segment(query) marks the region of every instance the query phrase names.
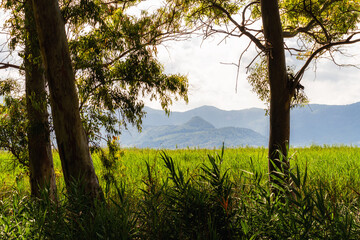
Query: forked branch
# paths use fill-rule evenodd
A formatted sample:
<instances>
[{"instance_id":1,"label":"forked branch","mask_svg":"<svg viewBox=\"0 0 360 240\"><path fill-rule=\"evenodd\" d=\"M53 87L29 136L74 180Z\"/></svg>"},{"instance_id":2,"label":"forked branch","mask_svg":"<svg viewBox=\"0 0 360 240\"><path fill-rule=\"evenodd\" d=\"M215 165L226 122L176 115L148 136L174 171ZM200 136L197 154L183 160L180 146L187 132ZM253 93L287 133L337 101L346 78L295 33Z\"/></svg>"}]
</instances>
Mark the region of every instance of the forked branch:
<instances>
[{"instance_id":1,"label":"forked branch","mask_svg":"<svg viewBox=\"0 0 360 240\"><path fill-rule=\"evenodd\" d=\"M352 44L359 42L360 42L360 38L354 39L353 39L356 35L360 34L360 32L358 32L351 34L349 37L343 40L326 44L321 47L320 47L313 52L306 61L302 68L299 70L295 76L294 81L295 84L293 85L294 87L298 85L300 82L303 76L305 71L308 67L313 59L315 58L322 52L336 46ZM293 89L292 89L290 90L295 90Z\"/></svg>"},{"instance_id":2,"label":"forked branch","mask_svg":"<svg viewBox=\"0 0 360 240\"><path fill-rule=\"evenodd\" d=\"M219 4L214 2L211 2L212 6L223 12L227 17L239 30L242 33L248 37L261 51L266 51L266 47L262 44L260 40L254 36L254 35L247 31L244 25L238 23L231 15L226 9ZM248 6L246 6L243 12L243 15L247 8L256 3L258 3L258 1L250 3ZM244 23L244 18L243 20ZM244 15L242 16L244 17Z\"/></svg>"}]
</instances>

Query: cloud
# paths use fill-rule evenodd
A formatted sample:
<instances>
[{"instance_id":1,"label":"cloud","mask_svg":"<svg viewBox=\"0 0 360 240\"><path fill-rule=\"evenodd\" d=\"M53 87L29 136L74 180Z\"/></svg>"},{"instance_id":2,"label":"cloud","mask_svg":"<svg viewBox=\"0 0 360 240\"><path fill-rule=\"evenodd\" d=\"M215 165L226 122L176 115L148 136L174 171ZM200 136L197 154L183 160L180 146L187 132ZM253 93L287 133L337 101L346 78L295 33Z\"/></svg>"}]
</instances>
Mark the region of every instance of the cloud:
<instances>
[{"instance_id":1,"label":"cloud","mask_svg":"<svg viewBox=\"0 0 360 240\"><path fill-rule=\"evenodd\" d=\"M237 67L230 65L225 65L220 63L237 63L240 55L249 42L244 38L234 38L228 39L226 43L217 44L223 39L219 36L204 41L200 38L194 38L187 41L171 42L167 42L165 47L159 47L159 52L158 56L160 61L165 67L166 73L180 73L188 76L190 85L189 92L189 104L186 106L184 102L175 103L172 109L176 111L182 111L205 105L211 105L226 110L256 107L264 108L264 104L257 98L256 94L251 91L251 87L247 81L246 67L256 55L254 48L251 48L244 56L238 81L237 93L235 92ZM346 67L340 68L331 61L327 59L319 59L314 66L312 63L306 72L302 81L311 103L332 104L348 104L360 101L360 97L359 93L360 87L360 70L352 67ZM360 53L357 46L344 48L346 54L352 53L353 57L347 57L337 54L335 56L338 63L355 64L359 63ZM297 65L298 70L302 64L293 57L286 56L288 65ZM155 103L147 103L148 106L159 108L161 107Z\"/></svg>"},{"instance_id":2,"label":"cloud","mask_svg":"<svg viewBox=\"0 0 360 240\"><path fill-rule=\"evenodd\" d=\"M302 82L305 87L305 90L309 98L312 103L341 105L348 104L360 101L360 97L359 93L360 89L360 69L350 66L340 67L330 60L328 59L320 59L316 64L316 65L308 69ZM335 59L338 64L358 64L360 61L360 57L359 44L343 49L345 54L345 55L336 54Z\"/></svg>"},{"instance_id":3,"label":"cloud","mask_svg":"<svg viewBox=\"0 0 360 240\"><path fill-rule=\"evenodd\" d=\"M226 44L218 44L223 39L219 37L203 41L198 36L187 41L168 42L163 46L158 48L159 52L158 56L159 60L165 67L166 73L180 73L188 76L190 86L189 91L189 103L187 106L183 103L175 103L172 109L181 111L182 110L190 109L204 105L210 105L229 110L234 109L241 109L255 106L260 107L264 106L251 91L251 87L246 80L245 64L251 62L251 51L249 56L245 56L238 81L238 87L236 93L236 80L237 68L233 65L226 65L221 63L237 63L240 55L244 48L246 42L239 39L229 39ZM154 103L149 103L146 105L159 108L160 106Z\"/></svg>"}]
</instances>

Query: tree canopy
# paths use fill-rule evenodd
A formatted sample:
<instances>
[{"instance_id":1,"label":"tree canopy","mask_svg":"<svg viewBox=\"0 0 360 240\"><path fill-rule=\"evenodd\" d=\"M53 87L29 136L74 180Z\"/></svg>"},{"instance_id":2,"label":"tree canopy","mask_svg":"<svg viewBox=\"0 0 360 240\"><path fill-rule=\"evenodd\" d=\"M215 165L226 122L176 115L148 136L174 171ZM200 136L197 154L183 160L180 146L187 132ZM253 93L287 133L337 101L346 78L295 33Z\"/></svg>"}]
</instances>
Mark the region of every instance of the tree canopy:
<instances>
[{"instance_id":1,"label":"tree canopy","mask_svg":"<svg viewBox=\"0 0 360 240\"><path fill-rule=\"evenodd\" d=\"M36 103L43 104L41 109L42 116L32 120L42 121L44 134L48 131L49 127L44 125L47 120L46 97L27 88L35 85L27 84L32 82L43 86L45 92L45 84L38 82L32 76L36 75L39 81L46 75L54 127L66 185L72 187L71 181L84 178L84 191L94 197L102 195L94 170L88 146L89 143L97 149L101 140L106 139L111 148L113 136L120 134L120 125L126 128L128 122L141 130L141 120L145 113L143 99L148 96L161 102L163 109L168 112L174 95L176 100L181 97L187 102L187 78L177 74L165 74L162 66L156 59L156 46L169 39L174 39L181 30L181 26L174 20L176 13L164 8L151 15L145 12L138 17L128 15L125 10L141 1L126 1L122 3L98 1L62 1L60 10L57 1L47 2L26 0L25 4L15 1L5 0L1 5L10 11L10 18L5 22L10 35L9 47L11 51L19 50L19 55L25 62L20 66L1 62L1 68L16 67L26 76L27 114L21 117L36 117ZM5 118L3 125L7 124L4 133L13 138L13 129L17 129L15 139L15 144L9 145L6 138L2 146L9 150L18 149L27 156L26 145L29 146L30 180L35 197L38 183L46 183L46 179L52 178L52 193L56 192L51 152L51 146L45 146L50 136L36 134L36 137L43 137L36 143L30 139L30 133L34 133L34 124L41 124L30 121L24 121L20 124L19 114L13 114L11 119ZM47 152L42 155L51 155L48 162L31 155L30 146L40 146ZM35 25L28 17L35 14L36 30L28 28ZM102 136L102 127L106 130L108 136ZM7 112L8 104L3 106L3 111ZM38 175L38 181L30 176ZM12 81L8 81L4 86L11 85ZM34 6L33 14L29 6ZM9 98L15 103L18 99ZM68 32L65 36L64 26ZM45 144L39 144L42 139ZM42 56L38 53L41 48ZM35 32L37 30L39 42ZM18 112L22 109L17 107Z\"/></svg>"},{"instance_id":2,"label":"tree canopy","mask_svg":"<svg viewBox=\"0 0 360 240\"><path fill-rule=\"evenodd\" d=\"M145 97L160 101L162 107L168 114L173 100L183 99L187 102L188 79L184 76L179 74L168 74L164 72L164 68L157 60L157 46L165 41L183 37L189 33L179 24L177 13L169 10L169 8L160 8L154 13L141 12L140 16L134 16L127 13L128 9L137 5L140 1L109 2L99 1L70 1L60 1L62 15L66 23L70 51L76 76L76 81L79 94L81 116L90 141L97 144L104 136L100 136L100 130L104 128L111 136L120 134L119 124L126 128L128 123L135 125L140 131L142 119L145 113L143 110ZM7 20L6 25L11 37L9 43L10 50L19 50L19 55L23 56L24 41L27 37L24 33L24 16L22 12L22 4L8 0L3 2L3 6L11 12L11 17ZM12 65L19 68L24 67Z\"/></svg>"},{"instance_id":3,"label":"tree canopy","mask_svg":"<svg viewBox=\"0 0 360 240\"><path fill-rule=\"evenodd\" d=\"M80 106L83 113L83 117L92 116L94 122L101 122L111 131L115 130L109 124L105 124L105 119L111 124L118 116L113 115L117 109L121 112L121 124L126 127L127 121L140 129L144 104L142 98L149 95L151 99L160 101L162 107L168 112L174 95L175 99L182 98L187 102L187 91L188 85L187 78L178 74L165 74L162 65L156 60L157 46L164 41L174 39L179 31L181 31L173 13L165 9L160 9L151 14L144 12L138 17L128 15L126 11L132 5L124 3L124 5L110 4L101 4L84 7L79 6L63 10L70 16L79 16L75 13L79 7L98 14L94 15L83 14L82 26L75 25L71 29L74 36L70 43L70 48L76 73L80 97ZM77 22L80 20L73 20L69 16L69 21ZM84 30L84 21L86 26Z\"/></svg>"}]
</instances>

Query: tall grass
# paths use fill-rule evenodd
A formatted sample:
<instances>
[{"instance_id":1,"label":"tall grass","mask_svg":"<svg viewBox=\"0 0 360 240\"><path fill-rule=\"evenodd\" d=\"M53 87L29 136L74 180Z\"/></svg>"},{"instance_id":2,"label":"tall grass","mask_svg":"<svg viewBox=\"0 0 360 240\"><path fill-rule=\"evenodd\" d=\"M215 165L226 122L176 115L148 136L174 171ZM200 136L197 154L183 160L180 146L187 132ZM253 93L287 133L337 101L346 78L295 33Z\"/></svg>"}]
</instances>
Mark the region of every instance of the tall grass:
<instances>
[{"instance_id":1,"label":"tall grass","mask_svg":"<svg viewBox=\"0 0 360 240\"><path fill-rule=\"evenodd\" d=\"M1 180L7 182L0 200L0 239L360 239L360 210L359 186L360 152L359 148L343 147L309 147L292 151L291 168L286 174L287 181L282 182L277 186L279 194L275 196L269 189L267 169L266 149L254 149L250 148L218 150L185 150L167 151L124 149L112 156L117 162L112 173L116 181L103 187L108 188L106 201L95 203L95 207L89 207L88 200L75 192L71 199L63 190L59 203L55 204L45 197L40 200L29 199L27 191L26 176L19 180L9 180L10 176L16 176L22 172L17 169L9 170L2 167ZM110 171L100 167L100 157L94 156L98 174L104 185Z\"/></svg>"}]
</instances>

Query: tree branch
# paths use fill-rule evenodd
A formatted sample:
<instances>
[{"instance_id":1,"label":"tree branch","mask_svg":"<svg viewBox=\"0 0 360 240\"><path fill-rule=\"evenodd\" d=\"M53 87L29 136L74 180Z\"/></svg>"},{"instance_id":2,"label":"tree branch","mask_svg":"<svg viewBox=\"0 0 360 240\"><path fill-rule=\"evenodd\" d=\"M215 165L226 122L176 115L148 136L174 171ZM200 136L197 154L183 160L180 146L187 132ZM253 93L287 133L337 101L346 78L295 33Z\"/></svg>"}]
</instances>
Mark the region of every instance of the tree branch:
<instances>
[{"instance_id":1,"label":"tree branch","mask_svg":"<svg viewBox=\"0 0 360 240\"><path fill-rule=\"evenodd\" d=\"M305 71L313 59L319 54L323 51L331 48L336 46L343 45L353 44L359 42L360 42L360 38L353 40L352 39L355 35L360 34L360 31L349 36L348 38L341 41L340 41L329 43L315 50L306 61L302 68L299 70L295 76L294 80L295 84L293 86L294 89L291 89L291 91L296 89L295 88L300 82L302 78Z\"/></svg>"},{"instance_id":2,"label":"tree branch","mask_svg":"<svg viewBox=\"0 0 360 240\"><path fill-rule=\"evenodd\" d=\"M310 10L307 9L306 1L304 0L303 1L303 3L305 12L307 12L320 27L322 30L325 36L326 40L326 42L318 42L323 44L328 43L332 40L331 39L325 27L321 22L314 14L312 11L312 0L310 0L310 5L309 3ZM314 36L315 38L315 35Z\"/></svg>"},{"instance_id":3,"label":"tree branch","mask_svg":"<svg viewBox=\"0 0 360 240\"><path fill-rule=\"evenodd\" d=\"M317 26L316 24L317 22L326 34L327 32L323 25L317 19L312 12L309 13L306 9L305 1L303 2L305 10L305 11L310 14L313 19L304 27L299 27L295 29L292 31L287 31L283 32L283 37L286 38L290 38L294 37L298 34L300 33L304 33L309 35L315 38L313 34L310 34L310 30L311 30ZM321 13L323 12L332 4L342 0L330 0L325 3L319 12Z\"/></svg>"},{"instance_id":4,"label":"tree branch","mask_svg":"<svg viewBox=\"0 0 360 240\"><path fill-rule=\"evenodd\" d=\"M308 33L315 25L314 26L315 21L313 20L311 21L304 27L299 27L297 28L293 31L292 32L288 31L284 31L283 33L283 37L286 38L292 38L296 36L297 34L302 33Z\"/></svg>"},{"instance_id":5,"label":"tree branch","mask_svg":"<svg viewBox=\"0 0 360 240\"><path fill-rule=\"evenodd\" d=\"M17 65L6 63L0 63L0 69L4 69L11 68L20 69L18 70L22 69L23 69L23 68Z\"/></svg>"},{"instance_id":6,"label":"tree branch","mask_svg":"<svg viewBox=\"0 0 360 240\"><path fill-rule=\"evenodd\" d=\"M238 28L240 32L247 36L260 50L265 51L266 51L266 47L262 44L260 40L256 38L256 37L246 30L245 26L239 24L236 20L232 18L231 14L224 8L220 5L214 2L211 2L212 6L223 12L232 23ZM253 2L255 3L250 3L252 4L257 3L259 2Z\"/></svg>"}]
</instances>

